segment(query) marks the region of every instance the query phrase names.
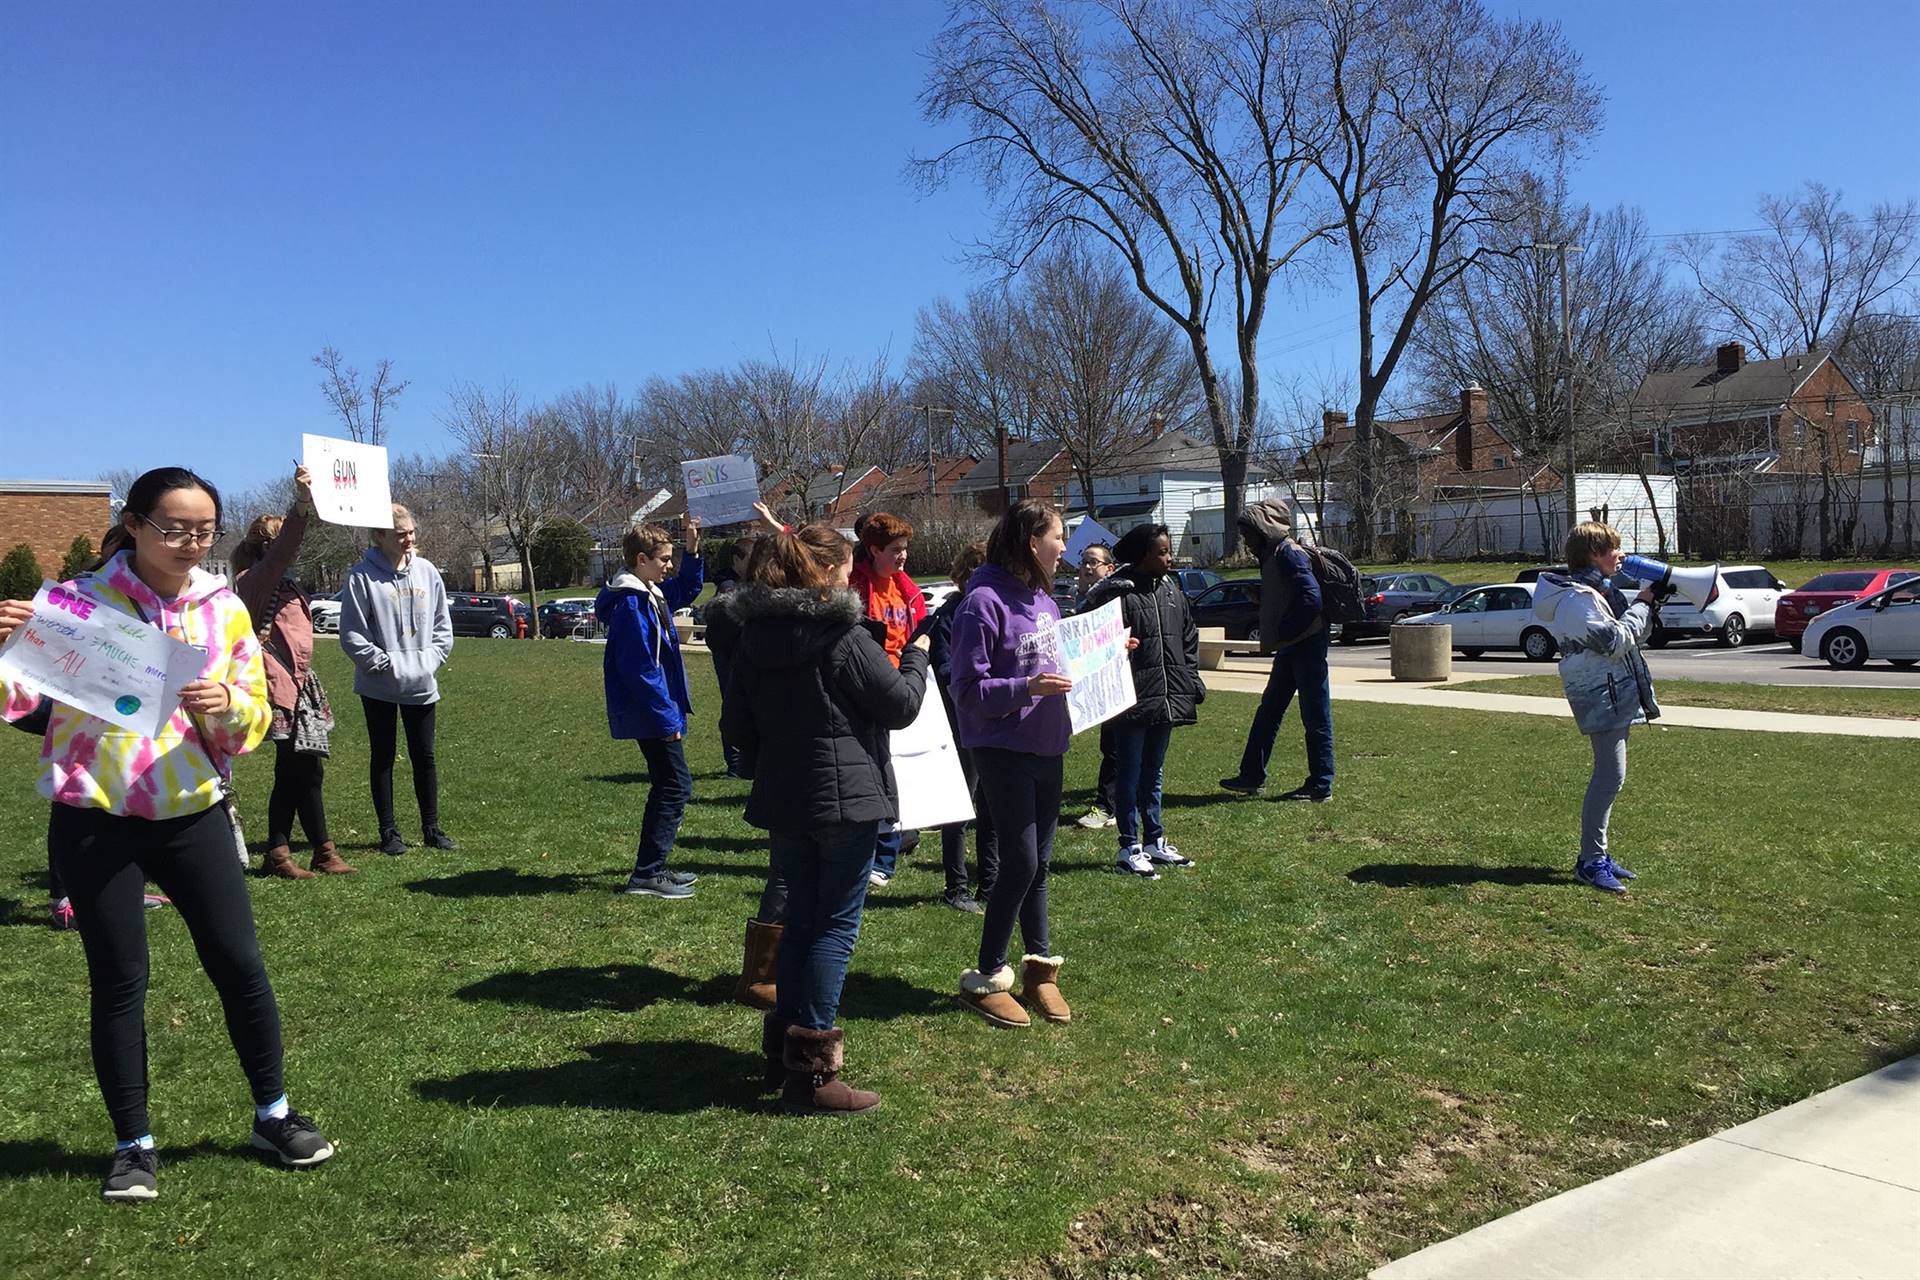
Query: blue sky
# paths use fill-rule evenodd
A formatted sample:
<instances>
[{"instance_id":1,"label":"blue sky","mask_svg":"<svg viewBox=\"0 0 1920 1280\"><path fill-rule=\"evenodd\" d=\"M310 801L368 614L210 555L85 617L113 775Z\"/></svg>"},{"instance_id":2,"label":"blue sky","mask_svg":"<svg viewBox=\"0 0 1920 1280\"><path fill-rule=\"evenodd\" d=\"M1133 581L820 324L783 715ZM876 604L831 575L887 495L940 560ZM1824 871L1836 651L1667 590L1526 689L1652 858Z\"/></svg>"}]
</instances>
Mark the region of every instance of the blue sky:
<instances>
[{"instance_id":1,"label":"blue sky","mask_svg":"<svg viewBox=\"0 0 1920 1280\"><path fill-rule=\"evenodd\" d=\"M926 197L903 176L907 157L941 143L916 108L925 47L945 13L934 3L475 3L10 5L0 73L0 476L83 479L107 467L189 462L226 484L250 485L289 466L301 432L329 429L309 358L329 342L362 367L387 354L413 385L395 408L395 447L440 448L439 410L452 383L514 381L526 397L728 363L778 346L865 362L883 345L905 361L918 306L976 283L960 249L988 226L989 210L969 186ZM1582 199L1641 205L1656 233L1750 227L1754 195L1815 177L1844 189L1854 205L1920 194L1920 148L1911 125L1920 4L1547 3L1496 6L1561 20L1608 96L1607 125L1573 179ZM1267 323L1268 377L1345 363L1353 341L1343 296L1286 298Z\"/></svg>"}]
</instances>

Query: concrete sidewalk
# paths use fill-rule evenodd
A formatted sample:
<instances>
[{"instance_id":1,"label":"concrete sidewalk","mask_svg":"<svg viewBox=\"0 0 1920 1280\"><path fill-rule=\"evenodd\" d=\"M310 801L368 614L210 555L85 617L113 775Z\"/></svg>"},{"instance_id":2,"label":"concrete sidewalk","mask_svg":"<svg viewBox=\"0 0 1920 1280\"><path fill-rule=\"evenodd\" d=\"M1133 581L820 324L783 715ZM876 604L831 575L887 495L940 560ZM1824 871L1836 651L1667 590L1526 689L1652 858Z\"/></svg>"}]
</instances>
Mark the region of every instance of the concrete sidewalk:
<instances>
[{"instance_id":1,"label":"concrete sidewalk","mask_svg":"<svg viewBox=\"0 0 1920 1280\"><path fill-rule=\"evenodd\" d=\"M1441 684L1402 682L1349 668L1331 668L1333 698L1341 700L1537 715L1571 720L1569 705L1561 698L1458 691ZM1837 735L1871 738L1920 739L1920 720L1901 720L1672 706L1663 709L1660 726ZM1257 693L1263 689L1271 663L1230 657L1222 668L1201 673L1208 688ZM1493 677L1476 675L1470 678L1479 682Z\"/></svg>"},{"instance_id":2,"label":"concrete sidewalk","mask_svg":"<svg viewBox=\"0 0 1920 1280\"><path fill-rule=\"evenodd\" d=\"M1372 1280L1802 1280L1913 1280L1920 1275L1920 1057L1915 1056L1791 1106L1527 1208L1376 1269Z\"/></svg>"}]
</instances>

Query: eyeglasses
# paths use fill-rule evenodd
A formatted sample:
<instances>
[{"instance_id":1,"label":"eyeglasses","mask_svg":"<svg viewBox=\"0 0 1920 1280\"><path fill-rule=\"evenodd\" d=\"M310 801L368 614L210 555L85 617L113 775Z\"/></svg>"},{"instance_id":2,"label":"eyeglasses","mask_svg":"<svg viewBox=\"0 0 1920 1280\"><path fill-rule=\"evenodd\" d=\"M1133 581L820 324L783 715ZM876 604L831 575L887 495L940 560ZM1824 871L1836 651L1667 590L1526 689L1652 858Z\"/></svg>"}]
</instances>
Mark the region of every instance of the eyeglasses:
<instances>
[{"instance_id":1,"label":"eyeglasses","mask_svg":"<svg viewBox=\"0 0 1920 1280\"><path fill-rule=\"evenodd\" d=\"M225 534L225 530L217 527L210 529L192 530L164 528L145 515L140 515L141 519L160 534L163 545L170 549L183 549L191 545L209 547Z\"/></svg>"}]
</instances>

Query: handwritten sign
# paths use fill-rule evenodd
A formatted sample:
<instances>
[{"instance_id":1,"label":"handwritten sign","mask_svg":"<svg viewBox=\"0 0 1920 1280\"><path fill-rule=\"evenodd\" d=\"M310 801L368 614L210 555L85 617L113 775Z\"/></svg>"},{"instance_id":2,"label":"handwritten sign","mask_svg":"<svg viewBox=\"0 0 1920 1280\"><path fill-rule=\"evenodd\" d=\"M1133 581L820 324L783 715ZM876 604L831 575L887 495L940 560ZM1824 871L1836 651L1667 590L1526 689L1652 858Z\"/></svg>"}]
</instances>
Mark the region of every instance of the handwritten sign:
<instances>
[{"instance_id":1,"label":"handwritten sign","mask_svg":"<svg viewBox=\"0 0 1920 1280\"><path fill-rule=\"evenodd\" d=\"M1081 554L1090 546L1101 544L1111 547L1118 541L1117 537L1089 516L1082 520L1068 540L1063 557L1069 564L1079 567Z\"/></svg>"},{"instance_id":2,"label":"handwritten sign","mask_svg":"<svg viewBox=\"0 0 1920 1280\"><path fill-rule=\"evenodd\" d=\"M145 622L48 581L34 597L32 617L16 628L0 652L0 678L23 685L55 700L146 737L157 737L178 708L178 690L197 679L207 663L206 655Z\"/></svg>"},{"instance_id":3,"label":"handwritten sign","mask_svg":"<svg viewBox=\"0 0 1920 1280\"><path fill-rule=\"evenodd\" d=\"M930 679L917 719L906 729L890 733L890 748L899 800L899 829L923 830L973 819L975 812L939 692Z\"/></svg>"},{"instance_id":4,"label":"handwritten sign","mask_svg":"<svg viewBox=\"0 0 1920 1280\"><path fill-rule=\"evenodd\" d=\"M753 504L759 500L759 479L755 462L751 457L729 455L720 457L685 461L681 465L689 513L708 525L721 525L756 519Z\"/></svg>"},{"instance_id":5,"label":"handwritten sign","mask_svg":"<svg viewBox=\"0 0 1920 1280\"><path fill-rule=\"evenodd\" d=\"M1062 619L1054 632L1060 664L1073 683L1068 699L1072 729L1075 734L1097 725L1132 707L1137 699L1126 646L1129 635L1122 616L1120 602L1116 600L1089 612Z\"/></svg>"},{"instance_id":6,"label":"handwritten sign","mask_svg":"<svg viewBox=\"0 0 1920 1280\"><path fill-rule=\"evenodd\" d=\"M311 475L311 486L316 513L325 522L362 528L393 528L392 505L387 449L383 447L309 434L303 436L303 459Z\"/></svg>"}]
</instances>

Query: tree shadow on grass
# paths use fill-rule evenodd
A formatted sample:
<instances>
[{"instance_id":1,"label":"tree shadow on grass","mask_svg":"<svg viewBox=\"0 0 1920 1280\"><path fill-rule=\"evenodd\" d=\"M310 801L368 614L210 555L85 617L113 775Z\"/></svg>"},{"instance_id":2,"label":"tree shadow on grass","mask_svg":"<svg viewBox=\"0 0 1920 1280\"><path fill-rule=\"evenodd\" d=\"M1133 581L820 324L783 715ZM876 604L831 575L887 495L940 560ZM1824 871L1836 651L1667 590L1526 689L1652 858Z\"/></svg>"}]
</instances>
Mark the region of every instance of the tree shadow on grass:
<instances>
[{"instance_id":1,"label":"tree shadow on grass","mask_svg":"<svg viewBox=\"0 0 1920 1280\"><path fill-rule=\"evenodd\" d=\"M77 1152L45 1139L0 1140L0 1182L47 1176L97 1178L104 1173L109 1153L105 1150ZM188 1147L160 1146L158 1153L162 1168L209 1156L247 1157L250 1147L203 1140Z\"/></svg>"},{"instance_id":2,"label":"tree shadow on grass","mask_svg":"<svg viewBox=\"0 0 1920 1280\"><path fill-rule=\"evenodd\" d=\"M1351 882L1362 884L1377 884L1393 888L1456 887L1481 883L1512 885L1563 885L1575 883L1570 873L1556 868L1533 866L1489 867L1471 864L1431 864L1375 863L1357 867L1346 875Z\"/></svg>"},{"instance_id":3,"label":"tree shadow on grass","mask_svg":"<svg viewBox=\"0 0 1920 1280\"><path fill-rule=\"evenodd\" d=\"M660 1000L694 1000L694 986L689 978L648 965L613 964L594 967L571 966L533 971L518 970L495 973L455 991L456 998L471 1002L485 1001L529 1005L565 1012L603 1010L634 1013Z\"/></svg>"},{"instance_id":4,"label":"tree shadow on grass","mask_svg":"<svg viewBox=\"0 0 1920 1280\"><path fill-rule=\"evenodd\" d=\"M444 1079L416 1080L413 1090L424 1099L485 1108L538 1106L682 1114L714 1107L758 1112L769 1105L756 1094L756 1083L765 1063L759 1055L696 1040L601 1043L584 1048L585 1057L549 1066L470 1072Z\"/></svg>"},{"instance_id":5,"label":"tree shadow on grass","mask_svg":"<svg viewBox=\"0 0 1920 1280\"><path fill-rule=\"evenodd\" d=\"M1164 793L1162 801L1163 808L1194 808L1237 803L1262 803L1262 796L1250 796L1222 790L1202 793Z\"/></svg>"},{"instance_id":6,"label":"tree shadow on grass","mask_svg":"<svg viewBox=\"0 0 1920 1280\"><path fill-rule=\"evenodd\" d=\"M410 892L446 898L501 897L537 896L546 894L579 892L590 886L600 877L580 874L530 875L509 867L464 872L450 876L406 882L403 887Z\"/></svg>"}]
</instances>

